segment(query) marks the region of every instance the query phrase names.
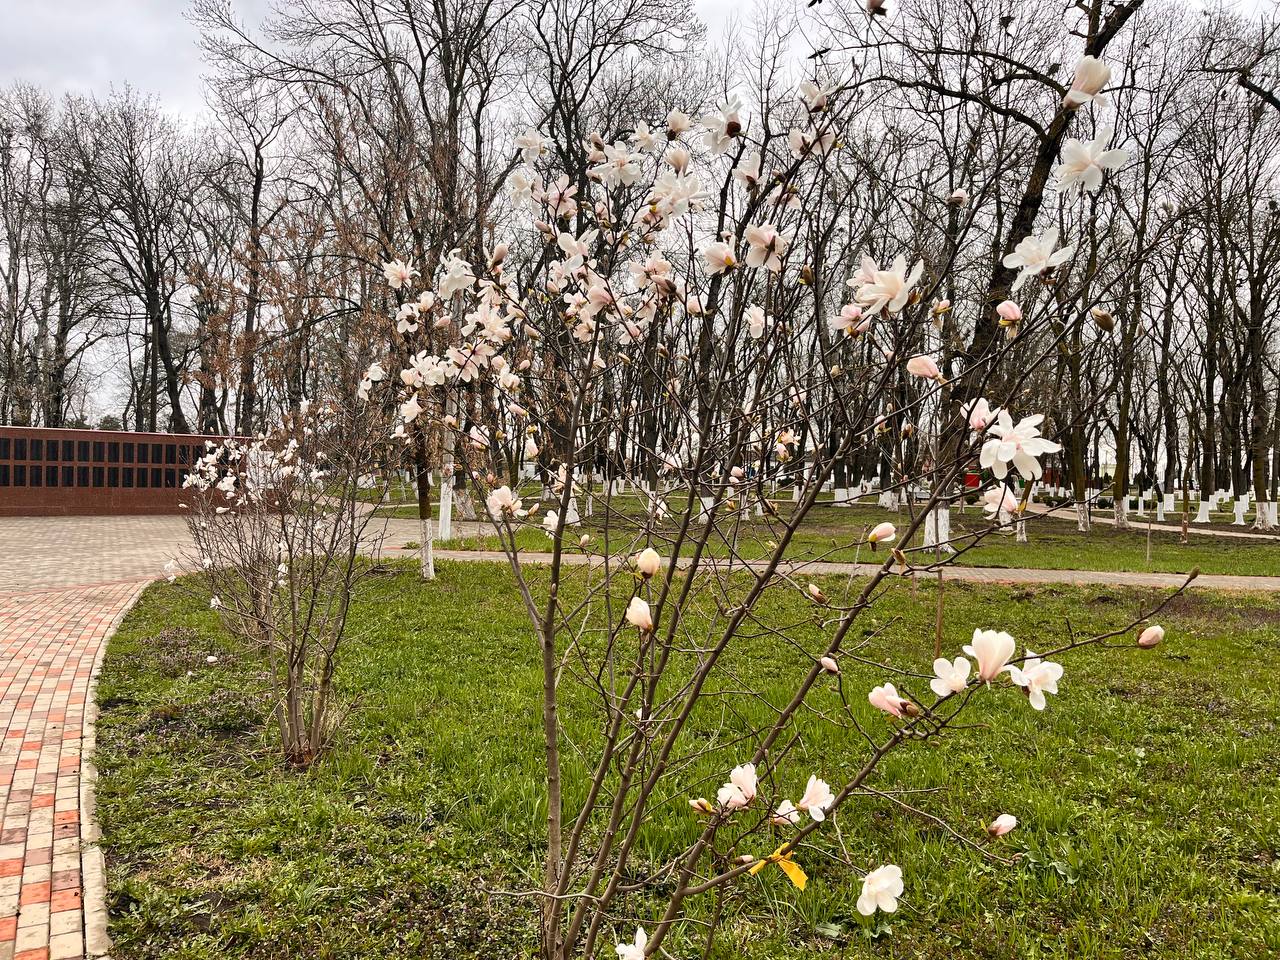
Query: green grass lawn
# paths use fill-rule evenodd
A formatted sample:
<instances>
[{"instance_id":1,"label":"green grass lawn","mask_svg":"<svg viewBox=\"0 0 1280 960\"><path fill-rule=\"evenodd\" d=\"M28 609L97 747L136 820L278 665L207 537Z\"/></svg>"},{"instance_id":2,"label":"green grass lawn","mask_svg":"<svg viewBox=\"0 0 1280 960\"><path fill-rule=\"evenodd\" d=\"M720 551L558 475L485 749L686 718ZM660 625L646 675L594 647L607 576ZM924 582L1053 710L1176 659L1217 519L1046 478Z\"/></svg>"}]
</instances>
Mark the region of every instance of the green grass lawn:
<instances>
[{"instance_id":1,"label":"green grass lawn","mask_svg":"<svg viewBox=\"0 0 1280 960\"><path fill-rule=\"evenodd\" d=\"M167 584L150 587L110 643L98 690L98 814L104 833L115 958L518 958L530 956L536 934L532 903L496 893L536 885L543 826L538 657L506 570L496 565L445 563L436 582L423 585L401 564L363 586L338 683L351 712L333 753L306 774L282 769L265 725L264 672L258 657L227 639L204 599ZM1161 615L1169 640L1154 651L1094 650L1066 656L1061 694L1039 715L1012 689L983 692L966 729L888 759L874 786L922 791L911 798L973 838L999 812L1015 813L1022 825L997 848L1021 859L1013 868L988 863L935 828L870 797L853 801L835 818L841 831L821 830L796 854L812 880L801 894L770 869L742 886L714 958L882 957L887 958L1259 958L1280 952L1280 695L1273 664L1280 651L1280 601L1276 597L1195 593ZM691 736L714 750L678 776L677 788L641 838L643 856L657 865L675 853L698 829L685 797L710 794L749 749L726 745L789 695L804 655L761 639L741 639L726 664L725 688L756 687L761 702L715 696L696 716ZM1144 595L1114 590L996 588L949 584L947 638L956 651L976 626L999 626L1041 649L1062 640L1068 620L1079 631L1123 624ZM928 669L934 602L927 584L913 594L904 583L873 610L880 632L863 652ZM802 718L805 740L781 774L797 797L808 772L821 769L833 783L861 762L865 748L852 729ZM903 908L885 923L864 922L854 910L862 866L897 861L907 873ZM883 736L887 728L864 701L882 673L847 661L841 683L863 722ZM597 727L582 698L566 687L566 735L589 748ZM769 613L799 625L788 635L812 648L818 630L803 623L808 609L787 598ZM651 922L656 904L635 894L625 905L632 917ZM815 696L818 708L839 704L833 680ZM667 942L674 958L702 955L686 942ZM712 908L705 896L690 906L701 917Z\"/></svg>"},{"instance_id":2,"label":"green grass lawn","mask_svg":"<svg viewBox=\"0 0 1280 960\"><path fill-rule=\"evenodd\" d=\"M1186 545L1179 542L1179 534L1156 531L1150 532L1150 562L1148 558L1148 532L1138 525L1126 532L1098 523L1088 535L1079 534L1074 521L1051 516L1027 519L1029 543L1017 544L1011 532L987 535L979 545L955 558L960 565L988 567L1186 573L1196 567L1208 574L1280 576L1280 540L1226 538L1193 534ZM909 511L894 512L861 503L851 508L816 505L788 548L788 559L846 561L875 559L865 547L856 547L871 526L888 519L904 530L910 519ZM738 529L738 552L751 560L765 555L781 532L781 523L752 518ZM967 507L963 512L952 510L952 538L985 530L990 526L979 507ZM546 551L551 543L536 519L519 532L519 544L528 551ZM610 552L628 552L636 525L615 515L613 534L609 541ZM462 537L438 546L454 549L498 549L496 537ZM600 506L593 516L584 518L579 530L595 537L595 549L603 549L604 511ZM670 536L676 528L668 522L659 529L658 536ZM728 546L723 542L711 544L714 553L725 555ZM931 557L917 553L912 558L917 563L926 563ZM913 546L923 543L922 532L906 545ZM786 510L790 503L780 500L779 509Z\"/></svg>"}]
</instances>

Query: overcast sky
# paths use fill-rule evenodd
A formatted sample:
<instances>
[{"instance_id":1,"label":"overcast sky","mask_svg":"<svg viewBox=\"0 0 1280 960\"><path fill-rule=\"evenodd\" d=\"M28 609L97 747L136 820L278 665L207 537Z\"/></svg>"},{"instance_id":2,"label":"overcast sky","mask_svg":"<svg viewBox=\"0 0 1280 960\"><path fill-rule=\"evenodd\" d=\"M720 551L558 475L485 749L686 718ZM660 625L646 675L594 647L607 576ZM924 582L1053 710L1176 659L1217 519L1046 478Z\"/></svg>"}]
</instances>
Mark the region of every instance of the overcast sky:
<instances>
[{"instance_id":1,"label":"overcast sky","mask_svg":"<svg viewBox=\"0 0 1280 960\"><path fill-rule=\"evenodd\" d=\"M105 92L111 85L128 83L142 92L157 94L169 109L189 117L203 109L199 77L202 67L196 46L196 34L183 15L187 0L0 0L3 11L3 27L0 31L0 86L20 78L54 91ZM696 7L714 31L723 25L732 10L749 6L740 0L696 0ZM271 0L234 0L237 11L252 24L266 12ZM1255 10L1274 5L1277 0L1241 0L1241 7Z\"/></svg>"},{"instance_id":2,"label":"overcast sky","mask_svg":"<svg viewBox=\"0 0 1280 960\"><path fill-rule=\"evenodd\" d=\"M204 108L199 76L203 67L196 44L197 33L183 15L188 0L0 0L0 86L19 78L56 92L105 93L111 85L129 84L141 92L157 94L168 109L190 117ZM700 14L714 26L724 22L729 10L742 5L734 0L695 0ZM266 13L272 0L233 0L237 13L251 25Z\"/></svg>"}]
</instances>

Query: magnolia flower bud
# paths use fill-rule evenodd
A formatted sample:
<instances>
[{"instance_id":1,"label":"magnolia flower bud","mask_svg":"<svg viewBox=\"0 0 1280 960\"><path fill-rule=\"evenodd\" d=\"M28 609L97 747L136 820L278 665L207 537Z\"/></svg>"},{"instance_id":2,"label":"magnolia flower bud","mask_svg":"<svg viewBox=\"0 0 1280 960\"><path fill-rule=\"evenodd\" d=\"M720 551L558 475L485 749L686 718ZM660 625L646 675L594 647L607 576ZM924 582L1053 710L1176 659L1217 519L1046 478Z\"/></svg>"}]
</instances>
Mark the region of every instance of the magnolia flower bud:
<instances>
[{"instance_id":1,"label":"magnolia flower bud","mask_svg":"<svg viewBox=\"0 0 1280 960\"><path fill-rule=\"evenodd\" d=\"M835 659L829 656L824 656L820 658L819 663L826 672L836 674L840 673L839 665Z\"/></svg>"},{"instance_id":2,"label":"magnolia flower bud","mask_svg":"<svg viewBox=\"0 0 1280 960\"><path fill-rule=\"evenodd\" d=\"M891 523L886 521L879 524L872 530L868 536L868 540L874 551L876 544L882 542L892 542L896 537L896 527Z\"/></svg>"},{"instance_id":3,"label":"magnolia flower bud","mask_svg":"<svg viewBox=\"0 0 1280 960\"><path fill-rule=\"evenodd\" d=\"M660 556L653 548L646 548L635 557L635 563L637 570L645 579L649 579L660 570L662 561Z\"/></svg>"},{"instance_id":4,"label":"magnolia flower bud","mask_svg":"<svg viewBox=\"0 0 1280 960\"><path fill-rule=\"evenodd\" d=\"M1100 329L1106 332L1110 332L1114 330L1115 326L1113 315L1108 311L1101 307L1096 306L1091 309L1090 313L1096 324Z\"/></svg>"},{"instance_id":5,"label":"magnolia flower bud","mask_svg":"<svg viewBox=\"0 0 1280 960\"><path fill-rule=\"evenodd\" d=\"M993 838L997 838L1010 832L1017 827L1018 823L1017 819L1013 815L1007 814L1000 814L987 828L988 834Z\"/></svg>"},{"instance_id":6,"label":"magnolia flower bud","mask_svg":"<svg viewBox=\"0 0 1280 960\"><path fill-rule=\"evenodd\" d=\"M1165 632L1162 626L1153 624L1145 629L1138 638L1137 645L1142 648L1147 649L1157 646L1164 638Z\"/></svg>"},{"instance_id":7,"label":"magnolia flower bud","mask_svg":"<svg viewBox=\"0 0 1280 960\"><path fill-rule=\"evenodd\" d=\"M579 540L579 547L585 550L591 541L591 537L587 534L583 534Z\"/></svg>"},{"instance_id":8,"label":"magnolia flower bud","mask_svg":"<svg viewBox=\"0 0 1280 960\"><path fill-rule=\"evenodd\" d=\"M810 597L819 604L825 604L827 601L827 597L816 584L810 583L807 587L807 591Z\"/></svg>"},{"instance_id":9,"label":"magnolia flower bud","mask_svg":"<svg viewBox=\"0 0 1280 960\"><path fill-rule=\"evenodd\" d=\"M714 808L710 802L705 798L700 797L691 799L688 801L691 808L696 812L706 814L710 814L714 813Z\"/></svg>"},{"instance_id":10,"label":"magnolia flower bud","mask_svg":"<svg viewBox=\"0 0 1280 960\"><path fill-rule=\"evenodd\" d=\"M633 596L626 611L626 621L644 633L651 633L654 626L649 605L644 599L638 596Z\"/></svg>"}]
</instances>

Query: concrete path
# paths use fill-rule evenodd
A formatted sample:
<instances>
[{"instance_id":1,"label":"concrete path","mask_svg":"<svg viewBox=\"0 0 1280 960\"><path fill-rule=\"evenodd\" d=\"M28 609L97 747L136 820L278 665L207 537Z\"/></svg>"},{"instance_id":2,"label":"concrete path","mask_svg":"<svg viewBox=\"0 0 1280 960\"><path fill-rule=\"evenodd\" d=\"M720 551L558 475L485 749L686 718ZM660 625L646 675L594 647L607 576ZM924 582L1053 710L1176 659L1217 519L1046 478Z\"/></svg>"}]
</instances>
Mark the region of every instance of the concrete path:
<instances>
[{"instance_id":1,"label":"concrete path","mask_svg":"<svg viewBox=\"0 0 1280 960\"><path fill-rule=\"evenodd\" d=\"M943 570L943 580L995 584L1065 584L1081 586L1105 586L1151 588L1178 587L1187 579L1184 574L1025 569L1015 568L946 566ZM1267 592L1280 590L1280 577L1213 575L1201 574L1194 582L1197 587L1218 590ZM818 575L869 575L879 569L879 565L824 562L815 562L783 564L779 571L784 575L798 577ZM436 560L491 561L506 562L506 556L499 551L461 551L435 550ZM567 551L561 561L572 565L601 564L601 558ZM521 552L522 562L533 564L551 563L552 554ZM734 569L760 569L762 563L734 564ZM919 571L920 578L934 579L937 575L935 571ZM399 551L406 555L416 555L416 551ZM719 569L728 569L728 564L722 561Z\"/></svg>"}]
</instances>

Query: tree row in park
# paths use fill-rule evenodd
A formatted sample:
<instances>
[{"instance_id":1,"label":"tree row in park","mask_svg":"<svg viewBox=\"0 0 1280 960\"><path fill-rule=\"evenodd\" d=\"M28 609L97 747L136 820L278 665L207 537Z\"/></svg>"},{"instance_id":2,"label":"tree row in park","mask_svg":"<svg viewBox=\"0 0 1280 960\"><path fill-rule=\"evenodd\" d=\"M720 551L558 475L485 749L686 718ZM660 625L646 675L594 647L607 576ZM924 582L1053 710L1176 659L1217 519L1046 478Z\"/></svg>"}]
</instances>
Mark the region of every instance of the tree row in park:
<instances>
[{"instance_id":1,"label":"tree row in park","mask_svg":"<svg viewBox=\"0 0 1280 960\"><path fill-rule=\"evenodd\" d=\"M1063 446L1043 464L1078 500L1113 476L1112 493L1230 490L1274 503L1280 463L1275 300L1280 244L1274 165L1280 117L1271 83L1280 49L1272 23L1166 2L1122 3L1123 23L1102 3L1063 12L1058 3L912 2L879 17L857 3L827 3L804 13L769 5L713 42L683 0L626 0L369 5L348 0L283 5L267 24L244 25L224 3L202 0L191 12L203 35L209 114L176 119L133 90L59 100L21 83L0 94L0 421L60 426L104 407L130 428L252 435L338 383L355 385L390 341L403 361L458 347L464 318L445 314L415 326L379 276L383 263L409 264L430 291L451 257L482 265L502 243L511 251L508 280L555 305L513 332L553 393L559 355L581 336L573 306L545 287L546 241L566 232L598 259L604 234L582 240L585 227L635 206L663 172L683 176L667 149L699 151L703 117L734 101L744 125L701 184L712 200L685 220L683 247L657 250L683 276L698 268L719 207L733 215L785 184L787 262L766 292L722 280L782 329L764 377L794 385L810 414L795 421L790 473L842 445L841 383L856 388L885 354L934 357L946 384L1000 352L984 391L1045 415L1043 431ZM660 316L645 331L657 361L645 367L611 363L585 398L610 430L571 436L553 422L534 457L507 455L511 478L530 465L545 479L573 448L604 478L634 474L652 486L689 441L690 412L743 397L703 395L709 369L725 361L712 336ZM865 403L880 442L847 446L830 483L838 490L893 487L946 461L948 386L936 398L902 367ZM914 290L931 294L917 323L875 327L850 316L850 286L867 258L886 268L898 257L924 270ZM423 422L404 451L428 510L432 479L457 458L449 431ZM1072 252L1046 282L1013 288L1020 270L1005 263L1021 241L1053 231ZM478 380L457 394L451 417L495 435L515 428L499 397ZM1084 113L1058 111L1085 42L1109 69L1104 96ZM611 198L560 223L546 196L581 197L610 177ZM618 147L650 156L653 168L609 170ZM839 112L816 111L795 95L804 80L813 99L838 91ZM772 425L798 400L763 388ZM543 237L519 229L530 204L539 208ZM788 175L788 165L815 150L821 162Z\"/></svg>"}]
</instances>

